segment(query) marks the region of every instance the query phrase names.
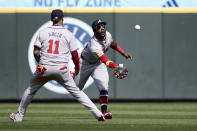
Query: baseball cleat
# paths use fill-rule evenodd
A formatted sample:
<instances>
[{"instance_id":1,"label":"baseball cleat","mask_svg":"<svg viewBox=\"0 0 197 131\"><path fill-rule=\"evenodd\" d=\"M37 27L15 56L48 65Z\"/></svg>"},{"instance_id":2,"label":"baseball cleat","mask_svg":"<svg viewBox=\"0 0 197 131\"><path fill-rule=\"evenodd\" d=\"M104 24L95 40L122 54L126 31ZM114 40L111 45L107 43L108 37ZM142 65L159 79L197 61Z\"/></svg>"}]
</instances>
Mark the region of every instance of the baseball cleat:
<instances>
[{"instance_id":1,"label":"baseball cleat","mask_svg":"<svg viewBox=\"0 0 197 131\"><path fill-rule=\"evenodd\" d=\"M99 118L98 116L98 121L103 121L104 123L105 119L104 116L100 116Z\"/></svg>"},{"instance_id":2,"label":"baseball cleat","mask_svg":"<svg viewBox=\"0 0 197 131\"><path fill-rule=\"evenodd\" d=\"M9 118L15 122L21 122L23 117L22 117L17 113L18 114L11 113L9 117Z\"/></svg>"},{"instance_id":3,"label":"baseball cleat","mask_svg":"<svg viewBox=\"0 0 197 131\"><path fill-rule=\"evenodd\" d=\"M112 113L108 112L107 112L103 113L103 114L106 120L107 119L112 119Z\"/></svg>"}]
</instances>

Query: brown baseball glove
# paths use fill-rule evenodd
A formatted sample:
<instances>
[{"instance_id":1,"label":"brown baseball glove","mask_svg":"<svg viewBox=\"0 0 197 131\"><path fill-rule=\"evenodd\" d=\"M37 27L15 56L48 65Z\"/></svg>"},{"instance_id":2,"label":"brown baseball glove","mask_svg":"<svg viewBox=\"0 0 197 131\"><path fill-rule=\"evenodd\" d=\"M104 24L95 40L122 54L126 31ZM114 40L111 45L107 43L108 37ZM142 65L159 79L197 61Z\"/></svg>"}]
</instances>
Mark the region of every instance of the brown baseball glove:
<instances>
[{"instance_id":1,"label":"brown baseball glove","mask_svg":"<svg viewBox=\"0 0 197 131\"><path fill-rule=\"evenodd\" d=\"M126 67L122 67L118 66L114 68L113 73L114 71L114 76L119 79L123 79L124 78L128 75L129 71Z\"/></svg>"}]
</instances>

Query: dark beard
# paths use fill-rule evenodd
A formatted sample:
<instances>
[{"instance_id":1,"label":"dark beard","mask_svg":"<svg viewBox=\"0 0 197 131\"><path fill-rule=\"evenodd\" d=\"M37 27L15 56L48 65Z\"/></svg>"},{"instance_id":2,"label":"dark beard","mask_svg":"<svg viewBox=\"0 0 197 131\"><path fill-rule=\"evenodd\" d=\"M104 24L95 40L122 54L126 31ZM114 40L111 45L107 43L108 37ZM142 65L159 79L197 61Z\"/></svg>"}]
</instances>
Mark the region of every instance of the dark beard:
<instances>
[{"instance_id":1,"label":"dark beard","mask_svg":"<svg viewBox=\"0 0 197 131\"><path fill-rule=\"evenodd\" d=\"M100 41L105 40L105 36L101 36L100 34L95 34L95 37Z\"/></svg>"}]
</instances>

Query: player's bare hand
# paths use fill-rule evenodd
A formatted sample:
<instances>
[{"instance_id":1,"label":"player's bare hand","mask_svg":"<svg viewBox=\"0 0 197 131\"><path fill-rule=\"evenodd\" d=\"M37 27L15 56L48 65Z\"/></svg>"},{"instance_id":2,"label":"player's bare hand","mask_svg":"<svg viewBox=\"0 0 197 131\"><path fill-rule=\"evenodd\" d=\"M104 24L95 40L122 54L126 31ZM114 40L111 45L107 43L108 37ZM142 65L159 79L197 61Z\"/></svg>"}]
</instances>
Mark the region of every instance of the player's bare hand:
<instances>
[{"instance_id":1,"label":"player's bare hand","mask_svg":"<svg viewBox=\"0 0 197 131\"><path fill-rule=\"evenodd\" d=\"M128 59L132 60L132 55L126 52L125 54L124 52L124 56L127 60Z\"/></svg>"}]
</instances>

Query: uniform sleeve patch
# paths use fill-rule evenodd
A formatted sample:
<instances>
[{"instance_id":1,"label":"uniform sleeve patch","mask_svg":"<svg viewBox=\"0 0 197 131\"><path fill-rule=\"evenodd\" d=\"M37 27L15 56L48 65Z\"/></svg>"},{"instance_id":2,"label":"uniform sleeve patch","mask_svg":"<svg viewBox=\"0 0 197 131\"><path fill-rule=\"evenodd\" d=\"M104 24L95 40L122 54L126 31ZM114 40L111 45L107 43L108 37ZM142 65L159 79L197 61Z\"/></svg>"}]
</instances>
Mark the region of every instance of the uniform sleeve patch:
<instances>
[{"instance_id":1,"label":"uniform sleeve patch","mask_svg":"<svg viewBox=\"0 0 197 131\"><path fill-rule=\"evenodd\" d=\"M101 52L96 52L96 54L99 58L101 56Z\"/></svg>"},{"instance_id":2,"label":"uniform sleeve patch","mask_svg":"<svg viewBox=\"0 0 197 131\"><path fill-rule=\"evenodd\" d=\"M35 39L34 44L36 44L37 40L36 41Z\"/></svg>"}]
</instances>

